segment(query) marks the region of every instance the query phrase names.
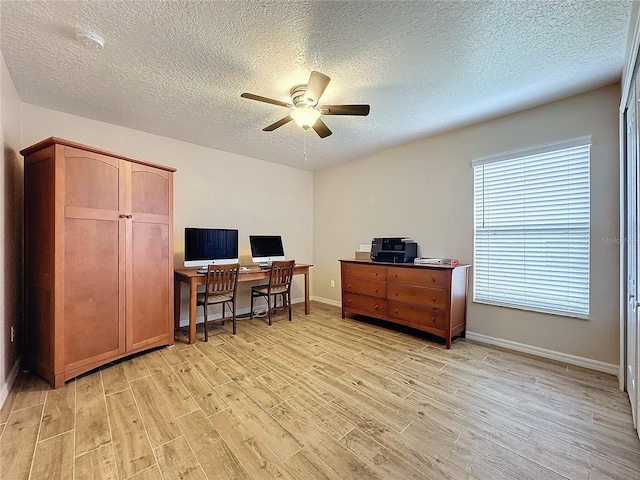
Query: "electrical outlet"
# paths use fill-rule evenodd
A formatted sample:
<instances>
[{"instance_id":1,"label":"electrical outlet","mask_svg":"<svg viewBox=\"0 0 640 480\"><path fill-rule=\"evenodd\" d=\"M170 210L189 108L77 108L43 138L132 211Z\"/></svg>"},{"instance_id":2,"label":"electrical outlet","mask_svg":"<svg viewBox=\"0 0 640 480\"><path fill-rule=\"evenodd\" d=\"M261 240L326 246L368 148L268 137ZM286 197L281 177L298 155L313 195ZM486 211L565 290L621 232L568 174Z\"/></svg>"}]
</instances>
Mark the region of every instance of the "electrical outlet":
<instances>
[{"instance_id":1,"label":"electrical outlet","mask_svg":"<svg viewBox=\"0 0 640 480\"><path fill-rule=\"evenodd\" d=\"M330 282L331 287L335 287L335 282L336 281L332 280Z\"/></svg>"},{"instance_id":2,"label":"electrical outlet","mask_svg":"<svg viewBox=\"0 0 640 480\"><path fill-rule=\"evenodd\" d=\"M10 332L11 338L11 343L13 343L15 339L15 326L11 326Z\"/></svg>"}]
</instances>

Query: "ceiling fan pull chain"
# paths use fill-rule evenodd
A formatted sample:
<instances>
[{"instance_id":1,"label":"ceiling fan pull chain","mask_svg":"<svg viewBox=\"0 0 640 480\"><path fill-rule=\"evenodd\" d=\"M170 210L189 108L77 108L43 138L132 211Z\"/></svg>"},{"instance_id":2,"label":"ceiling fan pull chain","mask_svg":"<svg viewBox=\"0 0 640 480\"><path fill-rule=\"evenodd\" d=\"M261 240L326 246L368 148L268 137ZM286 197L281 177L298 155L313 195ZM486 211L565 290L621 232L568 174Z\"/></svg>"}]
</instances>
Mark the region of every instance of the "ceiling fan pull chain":
<instances>
[{"instance_id":1,"label":"ceiling fan pull chain","mask_svg":"<svg viewBox=\"0 0 640 480\"><path fill-rule=\"evenodd\" d=\"M307 130L304 130L303 133L303 155L304 163L307 163L306 144L306 136Z\"/></svg>"}]
</instances>

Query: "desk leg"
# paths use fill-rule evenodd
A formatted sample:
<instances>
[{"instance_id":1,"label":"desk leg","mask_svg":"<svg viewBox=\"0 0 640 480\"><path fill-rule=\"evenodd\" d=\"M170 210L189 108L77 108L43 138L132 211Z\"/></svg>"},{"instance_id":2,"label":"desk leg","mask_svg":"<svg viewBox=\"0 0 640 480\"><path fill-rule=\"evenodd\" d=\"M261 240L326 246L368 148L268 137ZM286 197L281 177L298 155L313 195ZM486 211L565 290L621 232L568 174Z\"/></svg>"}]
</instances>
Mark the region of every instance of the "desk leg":
<instances>
[{"instance_id":1,"label":"desk leg","mask_svg":"<svg viewBox=\"0 0 640 480\"><path fill-rule=\"evenodd\" d=\"M192 278L189 285L189 343L192 344L196 343L196 304L197 286Z\"/></svg>"},{"instance_id":2,"label":"desk leg","mask_svg":"<svg viewBox=\"0 0 640 480\"><path fill-rule=\"evenodd\" d=\"M180 321L181 299L181 283L182 283L179 279L175 278L174 281L174 331L178 330L180 326Z\"/></svg>"},{"instance_id":3,"label":"desk leg","mask_svg":"<svg viewBox=\"0 0 640 480\"><path fill-rule=\"evenodd\" d=\"M309 275L308 271L304 273L305 289L305 315L309 315L310 313L309 289Z\"/></svg>"}]
</instances>

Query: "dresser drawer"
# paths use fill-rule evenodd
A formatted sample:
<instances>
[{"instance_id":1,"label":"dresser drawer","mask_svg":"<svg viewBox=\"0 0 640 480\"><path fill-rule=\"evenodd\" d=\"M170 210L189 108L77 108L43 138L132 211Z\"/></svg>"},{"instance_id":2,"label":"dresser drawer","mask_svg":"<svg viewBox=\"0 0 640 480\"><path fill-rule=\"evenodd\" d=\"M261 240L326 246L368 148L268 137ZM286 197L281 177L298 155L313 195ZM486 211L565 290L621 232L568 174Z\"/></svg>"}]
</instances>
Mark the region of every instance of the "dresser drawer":
<instances>
[{"instance_id":1,"label":"dresser drawer","mask_svg":"<svg viewBox=\"0 0 640 480\"><path fill-rule=\"evenodd\" d=\"M429 287L446 288L449 282L448 277L449 273L445 270L435 269L431 269L419 267L404 268L398 267L389 267L387 270L387 280L390 282L413 285Z\"/></svg>"},{"instance_id":2,"label":"dresser drawer","mask_svg":"<svg viewBox=\"0 0 640 480\"><path fill-rule=\"evenodd\" d=\"M387 310L387 315L393 319L400 320L404 320L412 324L446 330L447 324L447 318L446 311L428 308L414 306L393 302L389 302Z\"/></svg>"},{"instance_id":3,"label":"dresser drawer","mask_svg":"<svg viewBox=\"0 0 640 480\"><path fill-rule=\"evenodd\" d=\"M363 312L369 313L373 316L386 315L386 301L385 299L369 297L351 294L345 292L342 297L343 303L343 308L348 309L354 309Z\"/></svg>"},{"instance_id":4,"label":"dresser drawer","mask_svg":"<svg viewBox=\"0 0 640 480\"><path fill-rule=\"evenodd\" d=\"M358 279L350 277L346 277L342 286L343 291L346 293L353 293L377 297L385 298L387 291L387 284L382 282L376 282Z\"/></svg>"},{"instance_id":5,"label":"dresser drawer","mask_svg":"<svg viewBox=\"0 0 640 480\"><path fill-rule=\"evenodd\" d=\"M388 284L388 300L393 301L406 302L418 305L428 306L438 308L446 308L447 304L447 290L436 288L426 288L395 284Z\"/></svg>"},{"instance_id":6,"label":"dresser drawer","mask_svg":"<svg viewBox=\"0 0 640 480\"><path fill-rule=\"evenodd\" d=\"M386 267L372 264L358 264L344 263L342 266L342 275L345 277L352 277L367 280L371 280L386 281Z\"/></svg>"}]
</instances>

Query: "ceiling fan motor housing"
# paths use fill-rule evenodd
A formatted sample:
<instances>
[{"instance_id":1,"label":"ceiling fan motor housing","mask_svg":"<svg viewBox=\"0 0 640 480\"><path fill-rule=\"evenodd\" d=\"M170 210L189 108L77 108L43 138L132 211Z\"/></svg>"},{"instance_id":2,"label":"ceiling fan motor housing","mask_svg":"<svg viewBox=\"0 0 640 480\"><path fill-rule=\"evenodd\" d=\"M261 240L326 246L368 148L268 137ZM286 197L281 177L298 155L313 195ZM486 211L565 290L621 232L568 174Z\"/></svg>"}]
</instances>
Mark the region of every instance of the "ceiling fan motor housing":
<instances>
[{"instance_id":1,"label":"ceiling fan motor housing","mask_svg":"<svg viewBox=\"0 0 640 480\"><path fill-rule=\"evenodd\" d=\"M291 96L293 105L297 108L310 107L315 107L318 101L314 102L313 99L306 98L305 94L307 89L307 84L300 84L293 87L290 91Z\"/></svg>"}]
</instances>

